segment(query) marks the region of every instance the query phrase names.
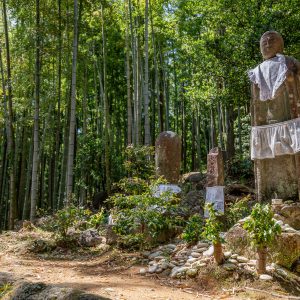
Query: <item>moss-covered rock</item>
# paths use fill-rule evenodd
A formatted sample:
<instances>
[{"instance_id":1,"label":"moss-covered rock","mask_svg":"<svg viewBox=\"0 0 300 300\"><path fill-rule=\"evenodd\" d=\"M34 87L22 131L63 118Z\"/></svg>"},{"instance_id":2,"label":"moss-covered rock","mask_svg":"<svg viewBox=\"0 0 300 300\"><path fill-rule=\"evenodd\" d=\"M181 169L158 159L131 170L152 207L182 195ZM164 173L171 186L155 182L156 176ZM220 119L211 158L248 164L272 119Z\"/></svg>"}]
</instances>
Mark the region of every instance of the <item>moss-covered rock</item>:
<instances>
[{"instance_id":1,"label":"moss-covered rock","mask_svg":"<svg viewBox=\"0 0 300 300\"><path fill-rule=\"evenodd\" d=\"M48 285L41 283L22 282L17 285L12 291L12 292L6 295L2 300L51 300L55 299L60 300L108 300L110 299L99 296L90 294L86 294L78 290L58 286Z\"/></svg>"},{"instance_id":2,"label":"moss-covered rock","mask_svg":"<svg viewBox=\"0 0 300 300\"><path fill-rule=\"evenodd\" d=\"M277 264L287 268L290 269L295 261L297 261L300 256L300 231L299 231L291 233L287 233L283 232L282 234L277 237L276 241L273 245L270 250L272 254L273 261L277 263Z\"/></svg>"},{"instance_id":3,"label":"moss-covered rock","mask_svg":"<svg viewBox=\"0 0 300 300\"><path fill-rule=\"evenodd\" d=\"M300 256L300 231L293 230L295 232L283 232L277 237L275 241L269 249L269 260L277 264L286 268L291 269L292 265L297 261ZM235 224L227 233L225 237L226 243L228 248L234 252L245 256L249 258L256 256L255 250L251 246L251 241L249 236L246 230L242 228L242 224Z\"/></svg>"}]
</instances>

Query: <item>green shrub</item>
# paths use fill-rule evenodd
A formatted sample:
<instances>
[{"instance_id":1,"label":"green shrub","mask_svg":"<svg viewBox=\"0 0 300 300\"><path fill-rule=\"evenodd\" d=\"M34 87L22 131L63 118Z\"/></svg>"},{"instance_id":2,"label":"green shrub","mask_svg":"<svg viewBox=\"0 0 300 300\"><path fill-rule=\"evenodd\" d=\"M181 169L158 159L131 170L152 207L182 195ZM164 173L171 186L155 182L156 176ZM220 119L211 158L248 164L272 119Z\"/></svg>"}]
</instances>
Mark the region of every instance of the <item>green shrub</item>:
<instances>
[{"instance_id":1,"label":"green shrub","mask_svg":"<svg viewBox=\"0 0 300 300\"><path fill-rule=\"evenodd\" d=\"M189 218L182 234L182 238L186 241L190 243L194 243L198 241L201 237L201 235L203 231L203 221L202 217L198 214L195 214Z\"/></svg>"},{"instance_id":2,"label":"green shrub","mask_svg":"<svg viewBox=\"0 0 300 300\"><path fill-rule=\"evenodd\" d=\"M104 212L104 208L101 208L101 209L98 213L90 215L87 222L88 228L97 228L101 225L105 223L106 217Z\"/></svg>"},{"instance_id":3,"label":"green shrub","mask_svg":"<svg viewBox=\"0 0 300 300\"><path fill-rule=\"evenodd\" d=\"M218 219L219 214L218 213L214 208L212 203L207 203L205 206L205 210L207 210L209 214L209 217L205 220L205 224L203 233L203 237L209 240L214 244L219 243L223 240L220 235L222 229L222 225L220 221Z\"/></svg>"},{"instance_id":4,"label":"green shrub","mask_svg":"<svg viewBox=\"0 0 300 300\"><path fill-rule=\"evenodd\" d=\"M143 179L136 177L132 177L130 178L125 178L121 179L118 183L115 184L118 189L123 193L129 195L136 195L141 194L147 191L148 185L147 181Z\"/></svg>"},{"instance_id":5,"label":"green shrub","mask_svg":"<svg viewBox=\"0 0 300 300\"><path fill-rule=\"evenodd\" d=\"M273 218L273 213L271 209L269 204L264 205L257 203L253 208L250 217L245 222L243 226L245 230L247 230L250 235L251 241L254 247L261 248L271 245L277 235L281 233L281 229L280 225L276 223L276 222Z\"/></svg>"},{"instance_id":6,"label":"green shrub","mask_svg":"<svg viewBox=\"0 0 300 300\"><path fill-rule=\"evenodd\" d=\"M86 210L82 208L78 208L72 205L58 211L57 212L54 217L54 227L56 230L56 234L58 238L65 239L67 238L67 233L69 228L71 227L75 227L88 217L91 213L89 210Z\"/></svg>"},{"instance_id":7,"label":"green shrub","mask_svg":"<svg viewBox=\"0 0 300 300\"><path fill-rule=\"evenodd\" d=\"M227 228L229 228L233 226L233 225L237 223L237 221L247 216L251 213L251 209L249 205L249 200L251 200L251 195L248 195L240 199L237 200L229 206L227 211L226 214L226 222Z\"/></svg>"},{"instance_id":8,"label":"green shrub","mask_svg":"<svg viewBox=\"0 0 300 300\"><path fill-rule=\"evenodd\" d=\"M131 145L127 147L125 152L127 159L124 163L124 166L126 171L130 177L138 177L142 179L148 179L149 177L154 175L154 170L155 170L153 157L154 155L154 147L150 146L135 146Z\"/></svg>"},{"instance_id":9,"label":"green shrub","mask_svg":"<svg viewBox=\"0 0 300 300\"><path fill-rule=\"evenodd\" d=\"M76 244L76 238L74 234L70 235L68 232L70 228L74 228L75 231L80 230L85 230L89 228L97 228L105 222L105 216L103 208L97 214L93 214L90 210L82 208L78 208L72 205L61 210L57 211L52 220L52 224L51 225L52 229L55 233L55 238L57 242L62 245L71 245Z\"/></svg>"},{"instance_id":10,"label":"green shrub","mask_svg":"<svg viewBox=\"0 0 300 300\"><path fill-rule=\"evenodd\" d=\"M253 170L253 163L249 157L242 158L238 156L235 156L228 164L228 175L233 178L237 178L239 180L246 181L252 179L254 175Z\"/></svg>"},{"instance_id":11,"label":"green shrub","mask_svg":"<svg viewBox=\"0 0 300 300\"><path fill-rule=\"evenodd\" d=\"M177 212L179 209L179 199L167 192L162 194L161 197L157 198L153 196L153 192L160 181L156 181L154 184L148 185L144 193L139 195L135 194L132 195L118 194L110 198L114 206L112 213L114 221L114 231L118 234L121 241L124 244L128 247L134 247L143 248L155 241L156 238L165 230L173 230L176 226L184 224L183 217L178 216Z\"/></svg>"}]
</instances>

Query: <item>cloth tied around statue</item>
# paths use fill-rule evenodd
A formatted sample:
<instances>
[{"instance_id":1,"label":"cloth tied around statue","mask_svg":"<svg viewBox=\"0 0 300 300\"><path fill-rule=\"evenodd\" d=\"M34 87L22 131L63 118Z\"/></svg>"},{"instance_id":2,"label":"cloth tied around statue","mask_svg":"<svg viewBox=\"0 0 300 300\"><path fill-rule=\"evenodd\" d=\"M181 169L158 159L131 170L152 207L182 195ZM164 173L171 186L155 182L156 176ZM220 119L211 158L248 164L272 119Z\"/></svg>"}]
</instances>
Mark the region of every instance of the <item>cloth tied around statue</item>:
<instances>
[{"instance_id":1,"label":"cloth tied around statue","mask_svg":"<svg viewBox=\"0 0 300 300\"><path fill-rule=\"evenodd\" d=\"M261 101L265 101L270 99L274 99L277 91L284 82L286 78L286 74L288 69L286 63L285 56L281 54L277 54L276 56L265 61L253 69L248 71L248 74L250 81L258 85L260 92L259 97Z\"/></svg>"},{"instance_id":2,"label":"cloth tied around statue","mask_svg":"<svg viewBox=\"0 0 300 300\"><path fill-rule=\"evenodd\" d=\"M287 154L292 155L300 152L300 118L296 118L288 121L272 124L271 125L255 126L251 128L251 160L260 159L275 158L276 156L287 155Z\"/></svg>"}]
</instances>

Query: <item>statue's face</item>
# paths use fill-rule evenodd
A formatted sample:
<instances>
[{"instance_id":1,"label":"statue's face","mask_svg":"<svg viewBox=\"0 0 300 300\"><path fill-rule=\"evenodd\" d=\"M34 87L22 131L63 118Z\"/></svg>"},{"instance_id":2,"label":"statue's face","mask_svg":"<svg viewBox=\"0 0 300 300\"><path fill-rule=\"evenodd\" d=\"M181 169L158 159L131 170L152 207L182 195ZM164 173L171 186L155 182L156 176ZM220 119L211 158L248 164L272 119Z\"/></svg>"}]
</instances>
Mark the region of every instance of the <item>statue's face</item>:
<instances>
[{"instance_id":1,"label":"statue's face","mask_svg":"<svg viewBox=\"0 0 300 300\"><path fill-rule=\"evenodd\" d=\"M262 35L260 42L260 47L262 55L264 59L268 59L274 57L278 53L282 53L283 51L283 40L281 36L281 35L276 32L266 32L266 33Z\"/></svg>"}]
</instances>

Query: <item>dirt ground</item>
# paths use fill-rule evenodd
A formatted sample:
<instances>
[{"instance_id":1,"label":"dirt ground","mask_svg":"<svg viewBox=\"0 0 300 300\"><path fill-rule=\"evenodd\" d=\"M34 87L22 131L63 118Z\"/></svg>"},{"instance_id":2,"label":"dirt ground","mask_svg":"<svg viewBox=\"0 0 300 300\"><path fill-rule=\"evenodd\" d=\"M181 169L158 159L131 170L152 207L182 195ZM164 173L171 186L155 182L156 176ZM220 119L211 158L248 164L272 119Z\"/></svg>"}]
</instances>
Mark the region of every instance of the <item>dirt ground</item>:
<instances>
[{"instance_id":1,"label":"dirt ground","mask_svg":"<svg viewBox=\"0 0 300 300\"><path fill-rule=\"evenodd\" d=\"M36 233L25 233L11 232L0 235L0 275L8 275L17 281L24 280L34 282L40 282L74 288L116 300L144 300L153 299L176 300L203 299L277 299L276 293L288 298L288 294L275 282L267 282L240 281L236 283L232 280L227 283L221 278L210 278L206 276L200 276L192 280L186 280L180 281L156 275L150 276L141 276L139 271L142 266L136 255L127 253L101 246L93 251L86 252L76 251L71 252L63 250L41 255L33 254L27 250L30 243L35 237ZM263 292L252 291L251 288L259 288Z\"/></svg>"}]
</instances>

